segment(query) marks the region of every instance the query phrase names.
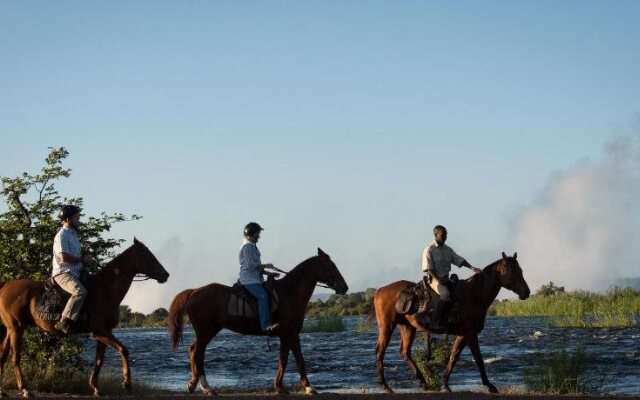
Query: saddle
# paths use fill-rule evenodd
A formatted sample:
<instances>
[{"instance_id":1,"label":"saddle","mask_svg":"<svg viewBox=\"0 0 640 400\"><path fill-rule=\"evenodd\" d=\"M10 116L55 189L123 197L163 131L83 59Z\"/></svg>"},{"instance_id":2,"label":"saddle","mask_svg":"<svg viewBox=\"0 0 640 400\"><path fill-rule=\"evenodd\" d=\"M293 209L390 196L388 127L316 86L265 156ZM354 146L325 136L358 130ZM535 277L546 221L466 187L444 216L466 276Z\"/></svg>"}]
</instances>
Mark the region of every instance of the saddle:
<instances>
[{"instance_id":1,"label":"saddle","mask_svg":"<svg viewBox=\"0 0 640 400\"><path fill-rule=\"evenodd\" d=\"M426 321L426 316L434 309L440 298L440 297L430 286L426 278L418 282L407 285L402 291L395 305L395 311L399 314L403 315L410 314L421 314L421 320ZM446 325L458 323L460 320L460 306L457 300L458 276L455 274L451 274L449 282L445 283L451 292L451 304L444 317Z\"/></svg>"},{"instance_id":2,"label":"saddle","mask_svg":"<svg viewBox=\"0 0 640 400\"><path fill-rule=\"evenodd\" d=\"M231 288L231 293L228 304L228 315L241 316L251 318L258 318L258 307L257 300L238 280ZM269 296L270 302L270 311L272 315L277 310L279 303L279 299L276 291L275 290L275 280L273 276L268 276L267 281L263 283L263 285Z\"/></svg>"},{"instance_id":3,"label":"saddle","mask_svg":"<svg viewBox=\"0 0 640 400\"><path fill-rule=\"evenodd\" d=\"M38 300L38 303L36 309L37 317L43 320L50 321L56 321L60 320L63 311L70 296L70 294L60 287L52 276L44 281L44 291ZM77 322L72 325L72 332L75 325L86 320L85 308L84 304ZM81 279L81 281L86 288L89 289L87 279Z\"/></svg>"}]
</instances>

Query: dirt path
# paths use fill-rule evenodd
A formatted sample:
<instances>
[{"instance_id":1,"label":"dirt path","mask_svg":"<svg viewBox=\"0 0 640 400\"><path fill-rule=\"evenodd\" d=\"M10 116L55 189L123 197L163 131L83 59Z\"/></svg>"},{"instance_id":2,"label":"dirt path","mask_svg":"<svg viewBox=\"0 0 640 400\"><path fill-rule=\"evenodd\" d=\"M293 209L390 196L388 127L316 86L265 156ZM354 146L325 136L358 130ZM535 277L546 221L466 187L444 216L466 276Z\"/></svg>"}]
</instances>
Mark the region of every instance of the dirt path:
<instances>
[{"instance_id":1,"label":"dirt path","mask_svg":"<svg viewBox=\"0 0 640 400\"><path fill-rule=\"evenodd\" d=\"M596 396L576 395L541 395L519 394L508 394L492 395L483 393L467 392L460 392L456 393L411 393L389 394L377 393L373 394L343 393L322 393L314 398L320 400L441 400L472 400L479 399L496 400L501 399L512 400L621 400L640 399L640 396L600 395ZM252 393L221 393L217 398L221 400L265 400L271 398L279 400L312 398L302 394L282 395L277 395L273 393ZM159 394L139 395L133 394L128 396L106 396L102 398L114 400L149 399L161 399L166 400L177 399L181 400L194 399L211 399L211 397L183 394ZM36 399L50 399L54 400L69 399L96 399L91 396L36 394ZM10 393L11 397L17 397L17 393Z\"/></svg>"}]
</instances>

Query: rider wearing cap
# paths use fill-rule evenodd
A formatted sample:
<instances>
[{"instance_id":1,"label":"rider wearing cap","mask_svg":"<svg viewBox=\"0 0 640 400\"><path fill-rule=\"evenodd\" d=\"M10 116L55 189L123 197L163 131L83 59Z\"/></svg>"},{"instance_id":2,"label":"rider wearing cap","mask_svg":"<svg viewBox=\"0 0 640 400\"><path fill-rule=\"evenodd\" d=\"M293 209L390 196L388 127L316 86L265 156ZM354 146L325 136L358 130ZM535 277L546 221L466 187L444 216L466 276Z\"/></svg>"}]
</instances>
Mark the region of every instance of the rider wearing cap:
<instances>
[{"instance_id":1,"label":"rider wearing cap","mask_svg":"<svg viewBox=\"0 0 640 400\"><path fill-rule=\"evenodd\" d=\"M240 268L239 282L257 299L260 325L263 332L268 333L274 332L279 327L279 323L271 324L269 297L263 286L264 279L262 273L264 268L272 268L273 264L261 264L261 255L256 244L260 237L260 233L263 229L260 225L254 222L251 222L244 227L244 240L239 254Z\"/></svg>"},{"instance_id":2,"label":"rider wearing cap","mask_svg":"<svg viewBox=\"0 0 640 400\"><path fill-rule=\"evenodd\" d=\"M62 313L61 318L55 325L56 329L66 334L71 323L77 320L87 295L87 290L79 279L85 263L90 262L94 257L90 254L82 254L80 242L76 231L80 225L80 208L73 205L64 205L60 215L63 225L54 238L53 246L52 277L60 287L71 295Z\"/></svg>"},{"instance_id":3,"label":"rider wearing cap","mask_svg":"<svg viewBox=\"0 0 640 400\"><path fill-rule=\"evenodd\" d=\"M445 244L447 237L447 231L445 227L441 225L436 225L433 230L434 236L434 241L424 247L422 261L422 266L423 272L431 277L430 287L441 296L433 311L431 318L431 323L438 326L443 325L442 318L449 304L450 298L450 291L446 285L449 281L449 273L451 270L451 264L461 267L467 267L471 269L476 273L481 272L481 269L473 266L460 256L450 247Z\"/></svg>"}]
</instances>

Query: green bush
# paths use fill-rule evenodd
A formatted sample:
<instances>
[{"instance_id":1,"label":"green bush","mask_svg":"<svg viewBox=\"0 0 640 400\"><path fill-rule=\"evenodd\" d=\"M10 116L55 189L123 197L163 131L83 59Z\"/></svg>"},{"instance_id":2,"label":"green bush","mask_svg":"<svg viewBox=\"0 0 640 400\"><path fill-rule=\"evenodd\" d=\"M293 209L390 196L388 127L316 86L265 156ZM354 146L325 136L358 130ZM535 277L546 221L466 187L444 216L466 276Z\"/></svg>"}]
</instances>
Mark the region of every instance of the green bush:
<instances>
[{"instance_id":1,"label":"green bush","mask_svg":"<svg viewBox=\"0 0 640 400\"><path fill-rule=\"evenodd\" d=\"M308 333L317 332L340 332L345 330L345 327L341 317L337 316L330 316L328 317L322 317L316 320L311 324L304 327L303 331Z\"/></svg>"},{"instance_id":2,"label":"green bush","mask_svg":"<svg viewBox=\"0 0 640 400\"><path fill-rule=\"evenodd\" d=\"M430 359L425 343L425 348L413 351L413 357L417 366L425 377L427 388L428 390L439 391L442 389L442 383L441 376L448 362L452 344L449 339L448 335L440 339L435 339L432 335L431 348L431 352Z\"/></svg>"}]
</instances>

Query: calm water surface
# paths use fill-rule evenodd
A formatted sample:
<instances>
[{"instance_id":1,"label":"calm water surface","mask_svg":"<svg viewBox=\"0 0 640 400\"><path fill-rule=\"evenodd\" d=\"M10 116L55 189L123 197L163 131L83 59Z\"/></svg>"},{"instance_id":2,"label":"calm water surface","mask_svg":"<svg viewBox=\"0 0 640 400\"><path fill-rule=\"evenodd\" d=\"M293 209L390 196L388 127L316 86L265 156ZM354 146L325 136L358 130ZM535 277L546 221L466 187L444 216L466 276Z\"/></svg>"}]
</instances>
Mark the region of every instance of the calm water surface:
<instances>
[{"instance_id":1,"label":"calm water surface","mask_svg":"<svg viewBox=\"0 0 640 400\"><path fill-rule=\"evenodd\" d=\"M603 378L602 392L640 395L640 327L594 329L550 328L543 318L517 318L489 317L479 339L489 378L499 389L524 388L522 381L522 369L530 365L537 355L584 346L590 369ZM355 332L361 317L344 317L346 331L335 333L301 333L301 341L310 382L318 391L380 391L376 383L374 350L378 331ZM267 340L263 337L243 336L224 330L209 344L206 355L207 377L213 388L224 390L271 390L278 362L278 339L271 340L271 350L267 351ZM168 389L184 391L190 375L187 347L195 338L189 326L185 327L184 344L174 352L170 349L170 339L166 329L119 329L114 333L130 350L133 379ZM396 331L388 349L385 364L386 377L391 387L399 391L418 391L419 387L399 353L399 339ZM484 390L470 352L466 347L450 379L451 390ZM291 354L283 384L291 390L299 390L299 374ZM120 373L120 356L108 347L104 369ZM95 346L90 340L85 357L89 366L94 356ZM417 339L413 349L420 348L421 342Z\"/></svg>"}]
</instances>

